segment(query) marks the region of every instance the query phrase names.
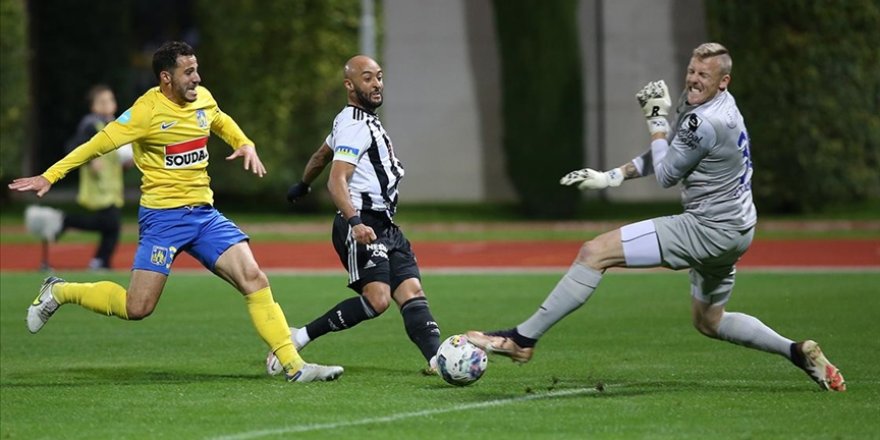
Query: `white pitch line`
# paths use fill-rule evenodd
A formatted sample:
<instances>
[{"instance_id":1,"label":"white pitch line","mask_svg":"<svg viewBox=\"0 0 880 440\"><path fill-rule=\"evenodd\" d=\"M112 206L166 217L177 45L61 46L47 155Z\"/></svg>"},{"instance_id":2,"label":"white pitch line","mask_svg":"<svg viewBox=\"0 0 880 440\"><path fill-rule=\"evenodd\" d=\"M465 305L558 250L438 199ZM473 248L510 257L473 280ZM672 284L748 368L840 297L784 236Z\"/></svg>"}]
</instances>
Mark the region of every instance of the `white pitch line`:
<instances>
[{"instance_id":1,"label":"white pitch line","mask_svg":"<svg viewBox=\"0 0 880 440\"><path fill-rule=\"evenodd\" d=\"M482 408L499 406L533 400L587 394L594 394L602 392L594 388L576 388L522 396L460 405L444 408L429 409L386 416L339 422L329 423L296 425L280 428L251 431L209 438L213 440L246 440L275 435L337 429L346 427L385 423L411 418Z\"/></svg>"}]
</instances>

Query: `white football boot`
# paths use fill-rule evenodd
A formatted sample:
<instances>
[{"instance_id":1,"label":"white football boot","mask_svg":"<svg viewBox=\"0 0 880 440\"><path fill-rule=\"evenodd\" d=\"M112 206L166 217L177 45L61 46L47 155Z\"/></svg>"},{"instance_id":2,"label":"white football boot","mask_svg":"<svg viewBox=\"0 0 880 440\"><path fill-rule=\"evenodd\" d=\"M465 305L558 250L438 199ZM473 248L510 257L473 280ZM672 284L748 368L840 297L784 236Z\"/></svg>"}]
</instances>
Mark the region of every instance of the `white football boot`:
<instances>
[{"instance_id":1,"label":"white football boot","mask_svg":"<svg viewBox=\"0 0 880 440\"><path fill-rule=\"evenodd\" d=\"M60 278L51 276L44 279L38 295L33 302L28 308L26 320L28 329L31 333L37 333L57 310L60 306L52 294L51 290L53 285L65 282Z\"/></svg>"},{"instance_id":2,"label":"white football boot","mask_svg":"<svg viewBox=\"0 0 880 440\"><path fill-rule=\"evenodd\" d=\"M327 366L309 363L305 363L299 371L285 373L286 379L290 382L303 382L326 381L332 381L341 376L345 372L342 366Z\"/></svg>"},{"instance_id":3,"label":"white football boot","mask_svg":"<svg viewBox=\"0 0 880 440\"><path fill-rule=\"evenodd\" d=\"M438 374L438 366L437 355L433 355L428 362L427 367L422 370L422 374L426 376L433 376Z\"/></svg>"},{"instance_id":4,"label":"white football boot","mask_svg":"<svg viewBox=\"0 0 880 440\"><path fill-rule=\"evenodd\" d=\"M841 392L846 391L846 384L844 379L838 368L833 365L825 356L817 343L811 340L806 340L796 344L794 355L792 361L796 365L802 369L824 390Z\"/></svg>"}]
</instances>

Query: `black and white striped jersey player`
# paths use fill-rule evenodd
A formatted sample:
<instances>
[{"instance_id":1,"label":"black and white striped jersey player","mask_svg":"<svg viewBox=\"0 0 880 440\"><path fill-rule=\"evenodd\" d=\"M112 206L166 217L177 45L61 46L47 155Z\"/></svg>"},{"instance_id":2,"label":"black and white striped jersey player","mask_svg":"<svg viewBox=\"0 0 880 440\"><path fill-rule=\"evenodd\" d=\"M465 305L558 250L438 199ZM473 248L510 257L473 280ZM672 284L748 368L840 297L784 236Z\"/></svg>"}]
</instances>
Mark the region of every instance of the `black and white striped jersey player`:
<instances>
[{"instance_id":1,"label":"black and white striped jersey player","mask_svg":"<svg viewBox=\"0 0 880 440\"><path fill-rule=\"evenodd\" d=\"M314 153L307 164L301 181L289 189L288 200L294 202L309 192L311 183L319 176L327 164L331 163L328 190L338 210L333 223L332 241L340 260L349 274L348 287L360 294L341 302L303 327L290 329L296 349L301 349L311 341L327 333L345 330L383 313L393 300L399 307L407 334L427 362L426 373L436 373L435 355L440 344L440 330L431 313L421 285L419 268L409 241L393 219L399 198L399 186L405 174L402 163L398 160L390 139L375 111L383 102L383 71L377 63L367 56L360 55L349 59L344 68L344 85L348 94L348 104L336 117L324 144ZM271 375L279 370L271 352L267 358L267 370Z\"/></svg>"},{"instance_id":2,"label":"black and white striped jersey player","mask_svg":"<svg viewBox=\"0 0 880 440\"><path fill-rule=\"evenodd\" d=\"M572 266L534 314L515 328L491 332L469 331L469 339L477 345L520 362L529 361L539 338L554 324L586 302L598 285L606 269L613 267L635 268L664 267L676 270L689 268L693 324L703 335L783 356L802 369L824 390L845 391L845 383L838 369L831 364L813 340L796 342L780 335L756 318L745 314L724 311L734 285L735 265L751 244L757 219L751 188L752 167L749 138L742 116L728 87L731 79L732 59L726 48L718 43L704 43L694 50L687 69L686 88L680 99L674 124L670 129L666 116L672 104L664 81L649 82L636 96L645 115L652 141L648 151L627 164L606 172L584 169L571 172L560 180L563 185L578 184L579 189L600 189L618 186L625 180L654 174L660 186L670 187L680 183L683 213L634 223L603 234L583 244Z\"/></svg>"}]
</instances>

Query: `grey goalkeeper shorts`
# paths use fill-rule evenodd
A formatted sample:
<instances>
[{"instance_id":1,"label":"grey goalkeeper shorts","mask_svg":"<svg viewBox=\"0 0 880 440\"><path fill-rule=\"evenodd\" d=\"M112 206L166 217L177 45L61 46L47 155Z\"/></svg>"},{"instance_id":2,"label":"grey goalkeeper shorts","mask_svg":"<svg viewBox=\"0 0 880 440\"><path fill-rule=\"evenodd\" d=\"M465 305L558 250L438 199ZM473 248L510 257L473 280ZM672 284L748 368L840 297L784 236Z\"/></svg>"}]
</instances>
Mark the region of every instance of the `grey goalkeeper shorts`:
<instances>
[{"instance_id":1,"label":"grey goalkeeper shorts","mask_svg":"<svg viewBox=\"0 0 880 440\"><path fill-rule=\"evenodd\" d=\"M736 273L735 264L748 249L754 236L754 228L741 231L716 228L703 225L690 213L651 219L655 226L661 252L662 266L677 270L690 267L691 295L702 302L712 304L723 304L727 302L733 287Z\"/></svg>"}]
</instances>

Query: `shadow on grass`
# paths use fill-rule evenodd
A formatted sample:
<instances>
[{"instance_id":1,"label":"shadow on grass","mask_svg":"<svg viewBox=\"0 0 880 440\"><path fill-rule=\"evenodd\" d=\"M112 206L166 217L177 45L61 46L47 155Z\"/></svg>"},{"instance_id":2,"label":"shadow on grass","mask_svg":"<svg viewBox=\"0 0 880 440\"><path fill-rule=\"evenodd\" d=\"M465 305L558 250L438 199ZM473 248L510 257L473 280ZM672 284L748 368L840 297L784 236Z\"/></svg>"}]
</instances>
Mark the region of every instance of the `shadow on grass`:
<instances>
[{"instance_id":1,"label":"shadow on grass","mask_svg":"<svg viewBox=\"0 0 880 440\"><path fill-rule=\"evenodd\" d=\"M520 382L511 385L505 390L486 389L473 395L474 400L517 399L537 399L624 398L640 396L702 392L739 394L744 393L797 393L822 392L808 381L748 380L722 380L700 381L677 380L653 381L610 380L549 377L541 380ZM433 391L444 392L448 390L455 391L458 387L446 384L441 380L424 388ZM468 388L480 388L480 382L468 386Z\"/></svg>"},{"instance_id":2,"label":"shadow on grass","mask_svg":"<svg viewBox=\"0 0 880 440\"><path fill-rule=\"evenodd\" d=\"M170 384L219 382L251 380L265 380L266 376L262 374L216 374L204 372L180 371L161 371L140 369L135 367L78 367L74 368L55 368L50 376L45 370L32 374L21 374L7 375L0 388L35 388L68 386L73 387L110 385L115 386L155 384Z\"/></svg>"}]
</instances>

